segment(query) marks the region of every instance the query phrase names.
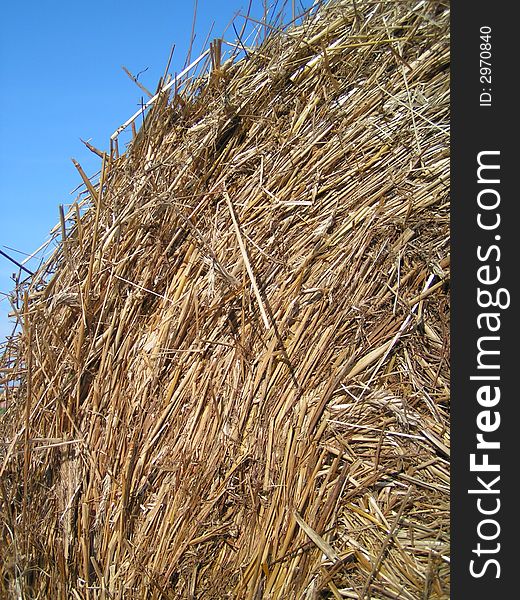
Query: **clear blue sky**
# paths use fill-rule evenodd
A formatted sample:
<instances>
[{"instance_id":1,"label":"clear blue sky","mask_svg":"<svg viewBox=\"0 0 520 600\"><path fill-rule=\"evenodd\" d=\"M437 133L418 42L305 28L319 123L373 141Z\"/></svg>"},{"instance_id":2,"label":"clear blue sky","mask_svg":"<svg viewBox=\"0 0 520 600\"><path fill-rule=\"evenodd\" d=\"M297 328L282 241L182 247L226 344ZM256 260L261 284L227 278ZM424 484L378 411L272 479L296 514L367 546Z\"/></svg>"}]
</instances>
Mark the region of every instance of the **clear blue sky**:
<instances>
[{"instance_id":1,"label":"clear blue sky","mask_svg":"<svg viewBox=\"0 0 520 600\"><path fill-rule=\"evenodd\" d=\"M47 239L49 230L58 222L58 205L72 203L75 197L69 193L82 182L70 159L75 157L90 176L99 169L100 160L83 146L80 137L101 149L108 150L111 133L138 109L143 94L122 70L122 64L135 74L147 69L138 79L153 92L165 68L172 45L176 47L169 73L179 72L184 65L190 40L195 0L158 0L117 2L113 0L79 2L30 0L23 3L3 2L0 33L0 248L20 261L25 257L5 247L31 253ZM247 13L248 0L197 0L196 38L192 58L197 57L213 23L212 39L221 35L236 12ZM0 256L0 292L9 292L13 286L11 274L19 269ZM11 329L6 315L10 308L4 296L0 294L0 343ZM260 17L262 13L262 0L253 0L253 16ZM225 37L231 41L235 36L231 28ZM238 17L236 23L237 30L244 20ZM36 263L26 265L35 269Z\"/></svg>"}]
</instances>

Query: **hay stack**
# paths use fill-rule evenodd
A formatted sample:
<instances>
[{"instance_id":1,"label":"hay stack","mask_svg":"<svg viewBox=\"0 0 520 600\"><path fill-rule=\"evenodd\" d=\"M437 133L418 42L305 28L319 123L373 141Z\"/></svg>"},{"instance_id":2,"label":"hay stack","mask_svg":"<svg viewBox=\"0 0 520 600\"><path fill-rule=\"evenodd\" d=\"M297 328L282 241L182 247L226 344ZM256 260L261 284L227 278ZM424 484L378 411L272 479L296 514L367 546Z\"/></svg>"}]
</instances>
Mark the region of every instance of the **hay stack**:
<instances>
[{"instance_id":1,"label":"hay stack","mask_svg":"<svg viewBox=\"0 0 520 600\"><path fill-rule=\"evenodd\" d=\"M52 256L19 294L19 315L24 327L4 357L4 390L10 407L1 421L1 597L58 599L167 598L219 599L392 598L447 598L449 565L449 203L449 11L439 1L333 2L316 10L300 26L282 30L270 26L268 39L239 60L213 61L196 81L185 80L184 88L158 97L126 153L104 155L100 183L89 183L81 207L73 206L56 231L61 240Z\"/></svg>"}]
</instances>

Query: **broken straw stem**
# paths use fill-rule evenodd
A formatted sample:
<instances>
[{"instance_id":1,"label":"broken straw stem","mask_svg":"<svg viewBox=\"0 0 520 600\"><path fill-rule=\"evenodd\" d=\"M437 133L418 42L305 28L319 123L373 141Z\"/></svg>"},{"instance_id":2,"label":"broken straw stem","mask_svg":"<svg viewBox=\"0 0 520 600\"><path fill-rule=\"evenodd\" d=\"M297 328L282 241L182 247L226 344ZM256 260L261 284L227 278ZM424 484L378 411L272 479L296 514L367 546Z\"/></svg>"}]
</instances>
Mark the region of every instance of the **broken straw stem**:
<instances>
[{"instance_id":1,"label":"broken straw stem","mask_svg":"<svg viewBox=\"0 0 520 600\"><path fill-rule=\"evenodd\" d=\"M250 263L246 247L241 235L240 226L235 211L228 193L226 189L223 190L225 200L227 204L232 220L235 232L247 272L251 282L255 296L258 302L262 319L267 330L270 330L270 323L262 301L261 295Z\"/></svg>"},{"instance_id":2,"label":"broken straw stem","mask_svg":"<svg viewBox=\"0 0 520 600\"><path fill-rule=\"evenodd\" d=\"M172 87L177 84L178 80L186 74L208 55L210 50L209 48L204 52L198 58L176 76L156 94L133 115L111 135L110 140L114 141L123 130L124 130L148 108L151 106L160 95Z\"/></svg>"},{"instance_id":3,"label":"broken straw stem","mask_svg":"<svg viewBox=\"0 0 520 600\"><path fill-rule=\"evenodd\" d=\"M25 267L20 263L11 257L6 253L0 249L0 254L13 263L21 269L30 275L34 275L35 274Z\"/></svg>"}]
</instances>

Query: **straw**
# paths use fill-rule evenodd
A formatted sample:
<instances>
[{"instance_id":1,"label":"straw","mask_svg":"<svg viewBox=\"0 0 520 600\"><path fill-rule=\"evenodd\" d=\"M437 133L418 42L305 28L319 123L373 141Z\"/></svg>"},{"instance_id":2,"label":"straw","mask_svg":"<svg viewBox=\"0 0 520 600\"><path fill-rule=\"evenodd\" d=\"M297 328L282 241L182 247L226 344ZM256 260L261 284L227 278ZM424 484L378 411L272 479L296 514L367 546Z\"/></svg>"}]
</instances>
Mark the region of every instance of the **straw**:
<instances>
[{"instance_id":1,"label":"straw","mask_svg":"<svg viewBox=\"0 0 520 600\"><path fill-rule=\"evenodd\" d=\"M76 205L60 210L52 254L12 295L13 310L23 327L6 341L0 367L6 411L0 418L0 597L106 600L131 598L278 599L356 598L443 599L449 598L449 256L449 6L433 0L385 2L339 0L316 6L287 28L276 21L237 18L238 40L216 41L144 106L144 125L133 115L111 137L134 122L135 135L124 154L99 152L101 174L97 183L75 162L85 191Z\"/></svg>"}]
</instances>

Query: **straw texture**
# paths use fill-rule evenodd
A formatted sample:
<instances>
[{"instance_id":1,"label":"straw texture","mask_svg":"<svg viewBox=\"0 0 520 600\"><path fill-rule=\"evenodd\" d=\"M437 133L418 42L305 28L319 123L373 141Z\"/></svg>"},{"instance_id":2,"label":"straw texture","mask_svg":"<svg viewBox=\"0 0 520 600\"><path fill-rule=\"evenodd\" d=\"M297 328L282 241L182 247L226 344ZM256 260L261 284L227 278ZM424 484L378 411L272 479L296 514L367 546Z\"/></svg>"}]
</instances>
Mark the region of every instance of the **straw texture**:
<instances>
[{"instance_id":1,"label":"straw texture","mask_svg":"<svg viewBox=\"0 0 520 600\"><path fill-rule=\"evenodd\" d=\"M448 598L449 582L449 7L438 1L379 2L360 0L316 6L301 24L283 29L272 23L258 26L265 39L232 58L220 57L221 41L215 42L197 77L158 95L125 153L102 153L100 181L90 181L77 164L86 187L76 204L61 212L53 255L17 291L14 308L23 330L6 344L1 374L7 413L0 418L0 467L1 597L66 599L181 598L191 599Z\"/></svg>"}]
</instances>

